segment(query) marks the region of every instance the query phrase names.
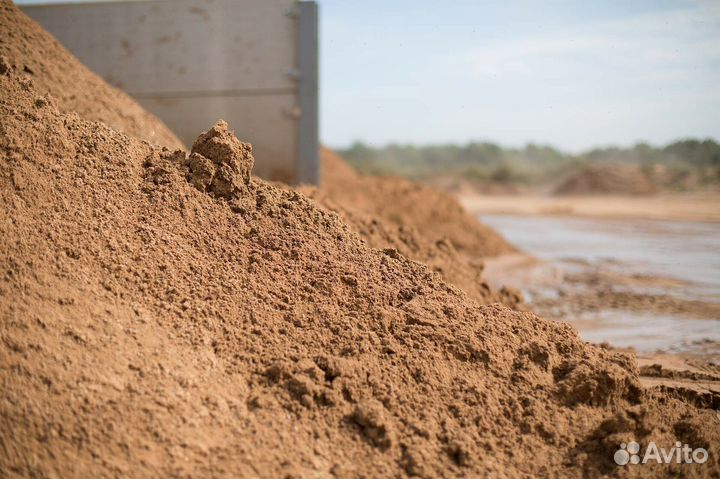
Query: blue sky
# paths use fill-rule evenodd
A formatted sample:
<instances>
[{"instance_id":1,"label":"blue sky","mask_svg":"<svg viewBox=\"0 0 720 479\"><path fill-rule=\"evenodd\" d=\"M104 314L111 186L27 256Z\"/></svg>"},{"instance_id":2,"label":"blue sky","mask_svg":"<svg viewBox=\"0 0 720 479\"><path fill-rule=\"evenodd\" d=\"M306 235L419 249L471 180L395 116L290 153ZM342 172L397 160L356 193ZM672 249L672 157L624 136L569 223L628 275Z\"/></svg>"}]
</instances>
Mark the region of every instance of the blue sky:
<instances>
[{"instance_id":1,"label":"blue sky","mask_svg":"<svg viewBox=\"0 0 720 479\"><path fill-rule=\"evenodd\" d=\"M321 38L321 139L327 145L340 148L358 139L378 146L392 141L422 144L443 142L492 141L508 146L521 146L528 142L550 144L571 151L612 144L626 146L642 140L660 145L684 137L720 137L720 0L584 0L508 1L452 0L320 0Z\"/></svg>"},{"instance_id":2,"label":"blue sky","mask_svg":"<svg viewBox=\"0 0 720 479\"><path fill-rule=\"evenodd\" d=\"M327 145L338 147L359 139L376 145L391 142L431 143L488 140L515 147L531 141L550 144L572 151L608 144L629 145L641 140L662 144L685 136L720 138L720 2L716 1L463 1L379 1L321 0L321 137Z\"/></svg>"}]
</instances>

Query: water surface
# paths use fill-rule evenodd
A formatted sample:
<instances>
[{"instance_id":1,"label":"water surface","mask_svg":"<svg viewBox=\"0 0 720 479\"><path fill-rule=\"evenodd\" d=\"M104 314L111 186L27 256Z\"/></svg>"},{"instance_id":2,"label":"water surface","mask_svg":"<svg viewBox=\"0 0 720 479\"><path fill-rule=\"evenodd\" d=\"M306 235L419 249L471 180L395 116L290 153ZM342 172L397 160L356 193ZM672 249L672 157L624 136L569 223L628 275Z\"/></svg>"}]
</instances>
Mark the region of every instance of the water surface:
<instances>
[{"instance_id":1,"label":"water surface","mask_svg":"<svg viewBox=\"0 0 720 479\"><path fill-rule=\"evenodd\" d=\"M512 243L526 253L546 261L552 267L571 272L591 267L628 275L638 275L679 280L672 287L655 286L646 293L681 296L686 299L715 303L720 302L720 224L714 223L644 220L621 220L571 217L483 215L482 221L499 231ZM664 350L669 351L691 350L694 344L709 340L720 341L720 319L696 319L673 315L662 315L613 310L605 310L574 318L572 322L585 340L596 342L606 341L617 347L632 347L640 351Z\"/></svg>"}]
</instances>

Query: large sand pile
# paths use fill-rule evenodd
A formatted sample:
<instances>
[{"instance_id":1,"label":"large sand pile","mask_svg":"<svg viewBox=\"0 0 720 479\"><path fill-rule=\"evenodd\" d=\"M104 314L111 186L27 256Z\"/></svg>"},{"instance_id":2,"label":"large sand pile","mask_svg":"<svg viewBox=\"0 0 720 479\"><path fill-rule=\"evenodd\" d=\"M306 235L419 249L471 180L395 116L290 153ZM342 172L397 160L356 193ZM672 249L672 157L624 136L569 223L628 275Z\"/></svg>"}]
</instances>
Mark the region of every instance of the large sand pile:
<instances>
[{"instance_id":1,"label":"large sand pile","mask_svg":"<svg viewBox=\"0 0 720 479\"><path fill-rule=\"evenodd\" d=\"M420 264L405 259L394 250L372 250L334 214L321 209L301 194L275 187L250 176L253 161L249 145L239 142L221 122L199 137L190 154L169 151L58 110L58 101L36 93L28 81L3 67L0 77L0 294L0 470L13 475L41 477L391 477L411 475L430 477L588 477L603 473L652 477L662 474L718 476L716 413L640 387L635 363L627 356L584 344L570 327L497 306L482 306ZM708 463L616 468L611 457L620 443L632 440L672 447L677 440L711 450Z\"/></svg>"},{"instance_id":2,"label":"large sand pile","mask_svg":"<svg viewBox=\"0 0 720 479\"><path fill-rule=\"evenodd\" d=\"M519 291L507 287L495 292L482 278L483 265L482 257L513 251L512 247L498 234L466 213L452 197L433 188L397 178L383 178L362 176L356 172L342 159L330 150L324 148L321 153L323 180L320 188L301 187L300 191L312 198L325 208L337 213L375 249L395 248L404 256L427 265L442 276L445 280L462 289L476 299L484 303L500 302L518 308L523 302Z\"/></svg>"},{"instance_id":3,"label":"large sand pile","mask_svg":"<svg viewBox=\"0 0 720 479\"><path fill-rule=\"evenodd\" d=\"M102 122L123 133L173 148L184 147L179 139L158 119L146 111L127 95L106 83L82 64L50 34L25 15L9 0L0 0L0 56L6 57L5 61L33 79L39 92L48 92L55 98L59 108L65 112L76 112L83 118Z\"/></svg>"},{"instance_id":4,"label":"large sand pile","mask_svg":"<svg viewBox=\"0 0 720 479\"><path fill-rule=\"evenodd\" d=\"M638 166L630 165L617 165L604 164L600 165L589 165L572 174L558 185L554 192L557 195L611 194L645 195L657 192L657 188L648 176Z\"/></svg>"},{"instance_id":5,"label":"large sand pile","mask_svg":"<svg viewBox=\"0 0 720 479\"><path fill-rule=\"evenodd\" d=\"M570 328L498 306L482 306L423 265L407 260L395 249L371 249L367 244L396 245L406 254L427 258L446 277L460 278L465 271L448 275L448 264L462 265L458 255L486 255L503 249L472 225L470 234L451 224L434 239L431 218L455 213L452 204L408 184L405 193L347 176L346 187L368 186L366 194L347 192L349 197L376 194L375 204L354 210L351 202L336 209L352 220L350 226L298 193L277 188L251 177L251 147L238 141L221 122L199 137L190 154L164 149L114 131L169 145L179 144L171 134L158 136L158 123L124 95L119 96L70 57L68 70L47 62L61 54L51 39L46 56L34 54L49 37L3 2L0 45L8 59L0 61L0 447L0 477L367 477L415 475L430 477L592 476L602 474L713 476L720 472L715 452L720 441L712 412L639 386L635 363L628 357L583 344ZM712 450L708 464L617 469L611 458L619 443L633 439L673 447L675 439ZM425 210L404 219L401 205L382 205L383 201L404 201L407 194ZM86 82L80 92L70 94L72 78ZM41 67L34 67L23 55L35 56ZM85 118L107 121L114 130Z\"/></svg>"}]
</instances>

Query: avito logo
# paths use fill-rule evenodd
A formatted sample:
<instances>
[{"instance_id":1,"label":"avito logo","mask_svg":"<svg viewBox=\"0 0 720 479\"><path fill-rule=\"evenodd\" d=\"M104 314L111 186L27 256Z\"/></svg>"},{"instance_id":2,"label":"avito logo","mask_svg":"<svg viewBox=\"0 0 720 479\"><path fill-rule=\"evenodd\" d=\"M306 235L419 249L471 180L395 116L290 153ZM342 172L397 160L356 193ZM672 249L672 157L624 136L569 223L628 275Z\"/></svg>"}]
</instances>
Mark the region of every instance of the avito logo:
<instances>
[{"instance_id":1,"label":"avito logo","mask_svg":"<svg viewBox=\"0 0 720 479\"><path fill-rule=\"evenodd\" d=\"M645 464L650 461L654 461L660 464L679 463L694 464L702 464L706 462L708 458L708 451L703 448L692 448L687 444L683 444L678 441L675 446L667 450L664 448L658 448L655 442L650 442L641 458L640 449L640 445L633 441L628 443L622 443L613 456L615 462L620 466L624 466L628 464Z\"/></svg>"}]
</instances>

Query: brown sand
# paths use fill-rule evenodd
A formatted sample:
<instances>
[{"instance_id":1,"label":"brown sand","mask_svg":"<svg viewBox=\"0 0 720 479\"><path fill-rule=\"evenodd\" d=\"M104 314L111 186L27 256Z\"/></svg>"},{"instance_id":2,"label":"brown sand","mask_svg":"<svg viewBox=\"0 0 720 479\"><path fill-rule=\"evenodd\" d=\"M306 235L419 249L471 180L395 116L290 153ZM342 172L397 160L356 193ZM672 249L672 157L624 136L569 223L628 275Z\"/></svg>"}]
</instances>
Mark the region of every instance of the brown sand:
<instances>
[{"instance_id":1,"label":"brown sand","mask_svg":"<svg viewBox=\"0 0 720 479\"><path fill-rule=\"evenodd\" d=\"M82 64L50 34L25 15L9 0L0 0L0 56L6 57L5 61L33 79L38 92L49 93L54 97L61 111L78 113L82 118L103 122L118 131L155 143L173 148L183 148L182 143L161 121L146 111L126 94L106 83Z\"/></svg>"},{"instance_id":2,"label":"brown sand","mask_svg":"<svg viewBox=\"0 0 720 479\"><path fill-rule=\"evenodd\" d=\"M250 146L237 141L221 122L197 140L191 155L168 151L58 110L56 100L36 93L27 80L7 71L0 76L0 320L0 470L11 475L45 477L381 477L415 475L429 477L592 477L604 474L638 477L711 477L720 474L717 453L720 434L715 413L673 396L642 389L632 357L584 344L571 328L498 306L481 306L425 267L391 250L373 250L334 214L326 212L299 193L283 190L250 177ZM712 451L705 465L674 464L618 469L611 459L619 443L631 440L671 447L678 440ZM471 242L455 239L457 249L472 248Z\"/></svg>"},{"instance_id":3,"label":"brown sand","mask_svg":"<svg viewBox=\"0 0 720 479\"><path fill-rule=\"evenodd\" d=\"M377 216L398 227L412 227L424 236L434 239L446 238L459 252L478 257L494 256L510 252L514 250L500 235L490 228L478 222L476 218L470 216L452 196L436 189L401 178L391 177L371 177L359 175L336 155L325 148L322 155L323 174L322 191L335 202L350 209Z\"/></svg>"},{"instance_id":4,"label":"brown sand","mask_svg":"<svg viewBox=\"0 0 720 479\"><path fill-rule=\"evenodd\" d=\"M458 258L507 252L490 229L457 227L469 218L436 193L396 180L345 182L346 187L367 187L375 205L336 208L368 241L361 240L336 216L320 210L302 196L251 178L252 158L249 145L239 143L221 123L197 140L191 156L154 147L63 112L77 110L81 118L100 119L129 134L155 142L158 123L124 95L103 105L74 94L57 100L44 95L47 90L65 96L67 76L33 75L35 87L20 76L32 46L0 65L0 267L0 476L68 477L213 477L541 476L577 477L628 473L610 460L620 440L653 440L671 447L675 438L711 449L711 461L703 466L648 466L629 475L648 478L673 471L680 476L710 477L718 473L716 430L706 428L714 419L703 396L642 391L635 366L628 357L582 344L570 329L497 306L482 307L420 264L405 260L395 249L371 250L368 245L394 245L409 257L427 258L433 269L460 285L467 268ZM30 36L4 30L15 21L21 29L37 29L27 19L7 21L3 12L0 48ZM435 211L404 217L402 207L382 203L402 200L409 192L412 204ZM450 217L441 236L433 237L433 216ZM479 285L481 265L477 262L465 283ZM91 96L109 87L92 75ZM38 30L30 40L44 42L48 35ZM342 200L364 194L334 192ZM481 288L472 296L492 301Z\"/></svg>"},{"instance_id":5,"label":"brown sand","mask_svg":"<svg viewBox=\"0 0 720 479\"><path fill-rule=\"evenodd\" d=\"M468 215L452 197L431 187L420 185L403 179L370 177L360 175L331 150L324 148L322 152L323 181L320 188L301 187L300 191L312 198L325 208L337 213L375 249L395 248L404 256L427 265L449 282L485 304L500 302L515 308L522 307L522 297L519 291L509 288L492 289L482 278L483 258L514 250L498 233Z\"/></svg>"},{"instance_id":6,"label":"brown sand","mask_svg":"<svg viewBox=\"0 0 720 479\"><path fill-rule=\"evenodd\" d=\"M483 180L472 180L465 177L451 175L445 176L441 175L438 175L422 179L424 183L456 196L473 195L515 195L522 194L526 187L514 183L502 182L490 182Z\"/></svg>"},{"instance_id":7,"label":"brown sand","mask_svg":"<svg viewBox=\"0 0 720 479\"><path fill-rule=\"evenodd\" d=\"M558 185L554 192L557 195L600 194L616 194L645 195L657 192L657 188L648 176L636 165L612 165L608 164L596 165L592 164L584 167L580 170L572 174Z\"/></svg>"}]
</instances>

